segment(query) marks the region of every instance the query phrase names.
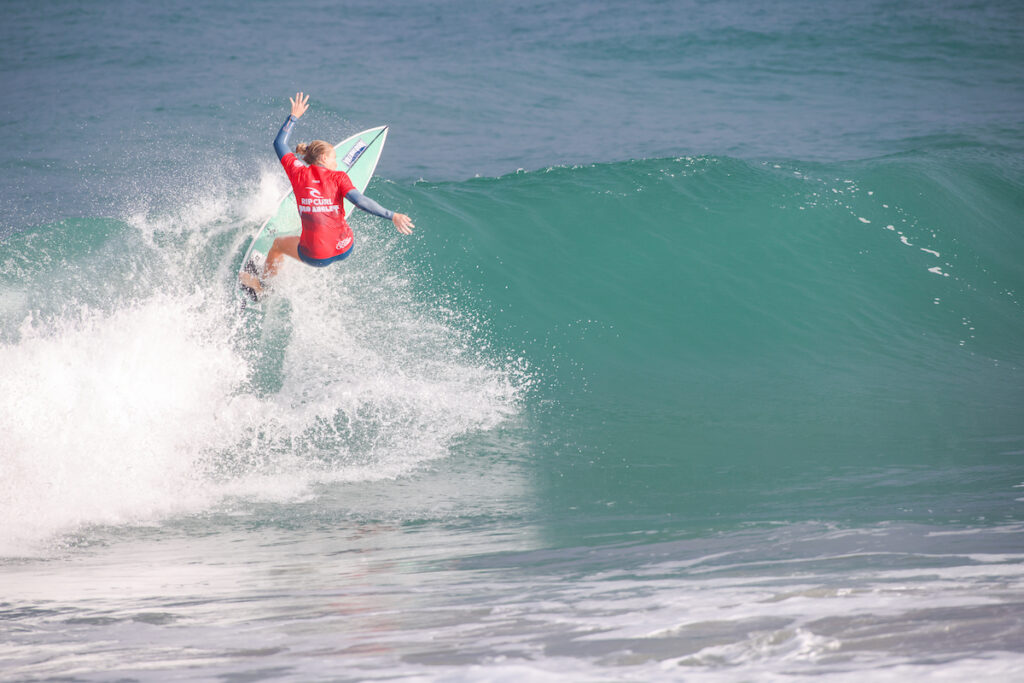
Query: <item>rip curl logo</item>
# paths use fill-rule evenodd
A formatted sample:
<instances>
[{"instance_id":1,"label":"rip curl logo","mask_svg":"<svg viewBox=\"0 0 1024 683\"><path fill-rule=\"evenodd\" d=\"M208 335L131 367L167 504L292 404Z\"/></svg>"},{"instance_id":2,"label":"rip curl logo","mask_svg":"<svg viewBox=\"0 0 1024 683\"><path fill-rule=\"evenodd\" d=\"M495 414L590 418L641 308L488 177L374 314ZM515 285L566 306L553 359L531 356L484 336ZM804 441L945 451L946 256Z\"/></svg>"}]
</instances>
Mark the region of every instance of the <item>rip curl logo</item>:
<instances>
[{"instance_id":1,"label":"rip curl logo","mask_svg":"<svg viewBox=\"0 0 1024 683\"><path fill-rule=\"evenodd\" d=\"M346 238L337 242L336 249L341 251L347 248L352 242L352 238Z\"/></svg>"},{"instance_id":2,"label":"rip curl logo","mask_svg":"<svg viewBox=\"0 0 1024 683\"><path fill-rule=\"evenodd\" d=\"M338 206L333 198L323 197L319 189L306 186L308 187L304 188L308 191L309 197L302 197L300 200L299 210L300 214L305 213L330 213L340 211Z\"/></svg>"}]
</instances>

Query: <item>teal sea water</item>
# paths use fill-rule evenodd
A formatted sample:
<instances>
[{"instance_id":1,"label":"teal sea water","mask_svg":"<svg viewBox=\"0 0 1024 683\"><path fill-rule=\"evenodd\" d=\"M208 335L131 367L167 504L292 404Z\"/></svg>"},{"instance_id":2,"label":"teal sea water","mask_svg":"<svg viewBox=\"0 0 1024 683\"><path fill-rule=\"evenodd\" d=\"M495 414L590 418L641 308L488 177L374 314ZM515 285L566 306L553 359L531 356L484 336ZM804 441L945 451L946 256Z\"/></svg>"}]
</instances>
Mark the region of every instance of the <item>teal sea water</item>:
<instances>
[{"instance_id":1,"label":"teal sea water","mask_svg":"<svg viewBox=\"0 0 1024 683\"><path fill-rule=\"evenodd\" d=\"M0 129L0 578L0 677L11 680L701 680L1014 680L1024 673L1024 13L1012 2L473 2L336 4L13 2L0 32ZM371 216L355 217L356 256L323 271L289 264L260 308L239 313L232 281L249 241L287 188L270 144L298 89L313 96L292 140L338 139L383 122L393 127L368 195L416 220L411 239Z\"/></svg>"}]
</instances>

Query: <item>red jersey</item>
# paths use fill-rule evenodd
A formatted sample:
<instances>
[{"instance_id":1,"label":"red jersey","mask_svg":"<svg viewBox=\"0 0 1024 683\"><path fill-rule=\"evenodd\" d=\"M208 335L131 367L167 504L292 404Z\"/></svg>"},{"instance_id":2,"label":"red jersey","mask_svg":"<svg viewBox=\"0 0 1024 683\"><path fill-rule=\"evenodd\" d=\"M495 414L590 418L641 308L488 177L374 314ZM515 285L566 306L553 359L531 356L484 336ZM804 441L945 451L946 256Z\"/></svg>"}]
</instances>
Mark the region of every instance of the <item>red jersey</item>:
<instances>
[{"instance_id":1,"label":"red jersey","mask_svg":"<svg viewBox=\"0 0 1024 683\"><path fill-rule=\"evenodd\" d=\"M296 199L302 226L302 230L299 245L308 257L315 259L327 259L347 251L353 246L353 233L344 216L343 197L355 187L346 172L332 171L317 165L307 166L297 159L293 153L289 153L280 159L292 186Z\"/></svg>"}]
</instances>

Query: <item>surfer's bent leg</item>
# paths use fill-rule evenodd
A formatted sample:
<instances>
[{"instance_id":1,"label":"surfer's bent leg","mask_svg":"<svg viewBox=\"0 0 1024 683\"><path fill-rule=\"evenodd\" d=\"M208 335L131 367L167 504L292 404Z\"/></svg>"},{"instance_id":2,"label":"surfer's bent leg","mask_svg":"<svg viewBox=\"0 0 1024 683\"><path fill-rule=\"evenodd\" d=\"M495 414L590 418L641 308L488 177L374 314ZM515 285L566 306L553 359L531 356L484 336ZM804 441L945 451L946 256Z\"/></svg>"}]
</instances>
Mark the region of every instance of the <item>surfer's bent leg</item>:
<instances>
[{"instance_id":1,"label":"surfer's bent leg","mask_svg":"<svg viewBox=\"0 0 1024 683\"><path fill-rule=\"evenodd\" d=\"M277 237L268 253L263 270L263 277L267 278L275 276L282 258L286 255L294 259L298 260L298 245L300 240L299 236Z\"/></svg>"},{"instance_id":2,"label":"surfer's bent leg","mask_svg":"<svg viewBox=\"0 0 1024 683\"><path fill-rule=\"evenodd\" d=\"M299 236L278 237L270 248L262 272L258 277L254 272L243 271L239 277L242 284L251 289L257 294L261 293L264 288L263 282L267 279L276 275L281 259L286 255L299 260L298 252Z\"/></svg>"}]
</instances>

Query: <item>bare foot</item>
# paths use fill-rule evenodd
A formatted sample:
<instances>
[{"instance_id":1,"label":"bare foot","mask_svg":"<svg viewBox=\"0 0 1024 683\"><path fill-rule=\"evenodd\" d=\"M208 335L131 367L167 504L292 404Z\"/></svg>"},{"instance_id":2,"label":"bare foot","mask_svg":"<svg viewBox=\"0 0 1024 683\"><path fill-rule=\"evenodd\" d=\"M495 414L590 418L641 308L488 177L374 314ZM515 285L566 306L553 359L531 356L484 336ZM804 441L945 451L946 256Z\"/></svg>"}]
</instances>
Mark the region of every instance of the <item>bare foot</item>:
<instances>
[{"instance_id":1,"label":"bare foot","mask_svg":"<svg viewBox=\"0 0 1024 683\"><path fill-rule=\"evenodd\" d=\"M252 291L257 297L263 293L263 286L258 277L250 272L243 271L239 275L239 280L242 285Z\"/></svg>"}]
</instances>

